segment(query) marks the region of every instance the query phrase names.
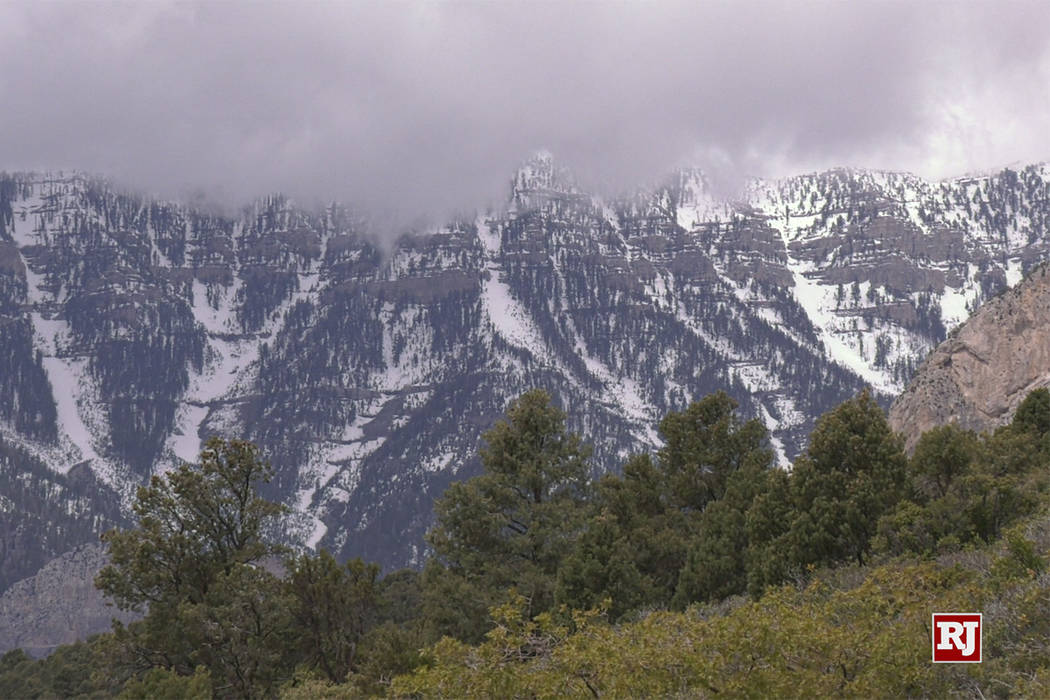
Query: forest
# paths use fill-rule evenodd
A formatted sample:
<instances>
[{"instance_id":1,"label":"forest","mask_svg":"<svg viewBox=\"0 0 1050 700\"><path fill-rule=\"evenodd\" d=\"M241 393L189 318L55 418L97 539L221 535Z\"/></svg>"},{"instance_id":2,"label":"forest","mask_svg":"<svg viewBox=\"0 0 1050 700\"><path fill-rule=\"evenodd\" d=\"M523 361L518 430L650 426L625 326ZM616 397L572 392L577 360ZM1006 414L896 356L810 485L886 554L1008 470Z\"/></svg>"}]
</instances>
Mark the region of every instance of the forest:
<instances>
[{"instance_id":1,"label":"forest","mask_svg":"<svg viewBox=\"0 0 1050 700\"><path fill-rule=\"evenodd\" d=\"M430 555L422 570L391 571L357 558L341 564L329 552L297 550L281 544L278 525L285 508L259 494L271 473L263 455L249 441L210 439L196 464L185 464L139 488L135 503L136 527L104 534L110 560L95 582L119 609L139 611L141 619L35 660L16 649L0 657L0 696L105 698L598 697L809 697L1050 696L1050 472L1050 390L1029 393L1009 425L981 435L948 424L927 432L909 456L876 401L864 391L819 418L804 452L788 471L777 467L764 425L741 417L728 394L711 394L660 421L661 449L627 458L618 473L597 475L585 439L566 430L565 414L542 389L523 393L484 438L481 475L452 484L435 504L436 521L427 537ZM984 664L931 664L930 613L971 610L984 613Z\"/></svg>"}]
</instances>

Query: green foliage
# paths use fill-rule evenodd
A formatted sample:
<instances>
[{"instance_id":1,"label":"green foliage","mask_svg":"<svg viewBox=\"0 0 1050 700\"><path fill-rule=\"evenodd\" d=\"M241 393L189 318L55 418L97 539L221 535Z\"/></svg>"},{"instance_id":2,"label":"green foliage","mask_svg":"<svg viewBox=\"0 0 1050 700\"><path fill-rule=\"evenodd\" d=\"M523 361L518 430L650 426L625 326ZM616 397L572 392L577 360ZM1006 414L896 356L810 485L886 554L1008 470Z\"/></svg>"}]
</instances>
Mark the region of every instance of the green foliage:
<instances>
[{"instance_id":1,"label":"green foliage","mask_svg":"<svg viewBox=\"0 0 1050 700\"><path fill-rule=\"evenodd\" d=\"M729 477L724 497L708 505L700 517L697 532L691 543L687 559L680 575L673 603L680 608L692 602L716 600L745 592L750 569L761 565L751 548L752 537L756 542L771 539L770 533L778 533L786 513L776 512L785 506L787 474L757 462L736 471Z\"/></svg>"},{"instance_id":2,"label":"green foliage","mask_svg":"<svg viewBox=\"0 0 1050 700\"><path fill-rule=\"evenodd\" d=\"M1050 459L1045 420L1050 410L1050 392L1042 389L1032 392L1021 404L1012 423L989 434L978 435L951 425L935 427L920 438L909 464L917 488L911 499L900 504L879 521L876 549L893 554L911 553L929 556L978 542L990 542L1000 536L1004 528L1035 511L1047 486L1046 464Z\"/></svg>"},{"instance_id":3,"label":"green foliage","mask_svg":"<svg viewBox=\"0 0 1050 700\"><path fill-rule=\"evenodd\" d=\"M0 697L7 698L110 698L119 690L119 684L111 683L99 670L103 658L99 636L86 641L60 647L45 659L34 660L20 649L11 650L0 657Z\"/></svg>"},{"instance_id":4,"label":"green foliage","mask_svg":"<svg viewBox=\"0 0 1050 700\"><path fill-rule=\"evenodd\" d=\"M140 679L132 679L127 682L119 695L117 700L209 700L213 697L211 679L207 670L200 665L191 676L179 675L169 669L153 668Z\"/></svg>"},{"instance_id":5,"label":"green foliage","mask_svg":"<svg viewBox=\"0 0 1050 700\"><path fill-rule=\"evenodd\" d=\"M425 662L424 649L433 640L426 635L425 628L419 619L401 624L386 622L371 628L363 641L359 662L355 673L350 676L350 683L360 695L384 695L393 677L411 672Z\"/></svg>"},{"instance_id":6,"label":"green foliage","mask_svg":"<svg viewBox=\"0 0 1050 700\"><path fill-rule=\"evenodd\" d=\"M1005 587L997 586L986 555L975 553L922 563L898 562L860 569L861 577L844 582L817 577L806 587L787 586L770 590L758 599L728 608L693 608L683 613L655 612L635 622L612 625L594 614L572 627L550 626L550 619L527 622L512 606L493 610L500 622L497 631L475 648L447 639L429 649L430 663L394 681L393 690L397 697L710 697L944 697L962 694L980 697L1044 697L1050 678L1050 604L1042 575L1012 579ZM985 663L978 665L931 665L929 613L934 610L984 610ZM1050 523L1044 514L1040 522L1044 532Z\"/></svg>"},{"instance_id":7,"label":"green foliage","mask_svg":"<svg viewBox=\"0 0 1050 700\"><path fill-rule=\"evenodd\" d=\"M198 666L205 666L216 694L252 697L269 692L292 670L283 646L290 635L289 601L283 582L258 565L263 558L281 551L262 537L269 522L283 511L281 507L258 496L256 486L269 478L269 469L251 443L212 438L201 453L200 465L184 465L140 488L133 508L140 521L138 529L106 533L111 563L100 572L95 584L122 608L149 609L144 618L125 627L116 623L109 649L109 663L128 678L159 668L180 676L193 676ZM142 675L141 682L162 682L156 673L151 680Z\"/></svg>"},{"instance_id":8,"label":"green foliage","mask_svg":"<svg viewBox=\"0 0 1050 700\"><path fill-rule=\"evenodd\" d=\"M743 515L772 464L772 453L767 446L767 432L759 421L743 421L735 414L736 403L722 391L691 404L685 411L668 414L659 427L666 446L658 452L656 462L646 455L631 457L620 476L606 476L599 485L598 515L590 519L573 552L568 556L559 573L558 602L579 609L590 608L609 598L609 613L613 620L639 608L677 604L732 593L742 588L744 577L742 529Z\"/></svg>"},{"instance_id":9,"label":"green foliage","mask_svg":"<svg viewBox=\"0 0 1050 700\"><path fill-rule=\"evenodd\" d=\"M972 464L978 459L978 438L972 431L965 431L954 424L935 427L921 436L911 457L910 469L923 493L930 498L939 498L947 495L958 478L970 472Z\"/></svg>"},{"instance_id":10,"label":"green foliage","mask_svg":"<svg viewBox=\"0 0 1050 700\"><path fill-rule=\"evenodd\" d=\"M1013 425L1016 429L1042 437L1050 432L1050 390L1044 387L1032 391L1019 406L1014 416Z\"/></svg>"},{"instance_id":11,"label":"green foliage","mask_svg":"<svg viewBox=\"0 0 1050 700\"><path fill-rule=\"evenodd\" d=\"M1025 533L1026 528L1022 525L1011 528L1004 534L1005 546L1006 550L1003 555L995 560L991 570L994 582L1000 586L1015 580L1034 578L1046 569L1046 560L1038 553L1034 542L1026 538Z\"/></svg>"},{"instance_id":12,"label":"green foliage","mask_svg":"<svg viewBox=\"0 0 1050 700\"><path fill-rule=\"evenodd\" d=\"M249 443L210 441L198 467L184 466L138 491L139 530L105 535L113 556L97 584L123 607L148 611L142 620L35 662L20 651L0 656L0 697L228 697L343 698L369 696L536 697L744 696L749 697L1044 696L1050 693L1050 506L1046 499L1050 453L1050 392L1041 389L1023 401L1012 424L980 436L949 425L924 434L910 460L867 392L820 417L807 451L790 472L774 468L761 423L739 420L724 393L708 397L662 421L663 450L629 459L620 475L588 480L588 449L564 428L564 416L543 392L525 393L485 438L484 475L451 487L437 505L438 522L429 537L436 553L420 574L405 570L380 578L377 566L354 560L341 565L327 551L290 557L282 580L260 565L281 550L262 536L280 508L259 498L254 488L268 473ZM964 668L928 663L930 610L984 610L986 663Z\"/></svg>"},{"instance_id":13,"label":"green foliage","mask_svg":"<svg viewBox=\"0 0 1050 700\"><path fill-rule=\"evenodd\" d=\"M583 522L590 493L588 474L590 449L582 444L578 436L565 431L565 414L551 403L549 395L537 389L523 395L509 407L508 418L483 435L487 446L480 452L485 473L468 481L453 484L436 503L437 524L427 536L439 559L427 566L424 606L439 631L474 640L485 629L483 624L462 625L454 621L466 612L486 609L498 592L513 586L527 598L533 614L550 608L553 603L556 571Z\"/></svg>"},{"instance_id":14,"label":"green foliage","mask_svg":"<svg viewBox=\"0 0 1050 700\"><path fill-rule=\"evenodd\" d=\"M740 470L756 466L768 466L773 454L768 450L766 429L759 420L741 421L735 412L737 405L725 392L718 392L693 403L683 412L672 412L660 422L660 433L666 444L659 452L659 459L667 484L671 505L684 510L701 511L710 502L723 497L730 476Z\"/></svg>"},{"instance_id":15,"label":"green foliage","mask_svg":"<svg viewBox=\"0 0 1050 700\"><path fill-rule=\"evenodd\" d=\"M637 550L633 549L628 538L623 536L622 529L609 514L603 513L590 522L578 541L571 555L567 557L559 570L556 597L558 602L577 608L592 608L606 600L612 601L610 614L617 618L648 603L655 598L652 579L641 574L637 561Z\"/></svg>"},{"instance_id":16,"label":"green foliage","mask_svg":"<svg viewBox=\"0 0 1050 700\"><path fill-rule=\"evenodd\" d=\"M133 510L139 521L137 529L107 532L102 539L107 544L111 563L97 576L97 586L123 609L141 610L143 605L169 605L180 602L200 603L217 575L230 572L235 566L252 564L275 552L275 548L263 540L263 526L282 512L282 507L258 497L256 484L270 480L270 467L260 460L255 446L245 441L211 438L201 454L199 465L184 464L165 475L152 477L149 486L139 488Z\"/></svg>"},{"instance_id":17,"label":"green foliage","mask_svg":"<svg viewBox=\"0 0 1050 700\"><path fill-rule=\"evenodd\" d=\"M751 530L752 560L763 562L749 572L749 586L753 593L782 581L794 570L852 560L861 565L869 553L879 519L912 492L902 442L891 430L881 409L866 391L819 418L812 434L807 454L796 461L785 492L787 507L783 514L775 512L785 509L774 499L762 500L752 522L762 526Z\"/></svg>"},{"instance_id":18,"label":"green foliage","mask_svg":"<svg viewBox=\"0 0 1050 700\"><path fill-rule=\"evenodd\" d=\"M279 697L283 700L356 700L363 696L356 687L348 684L336 684L329 681L314 677L303 677L298 679L293 683L282 687Z\"/></svg>"},{"instance_id":19,"label":"green foliage","mask_svg":"<svg viewBox=\"0 0 1050 700\"><path fill-rule=\"evenodd\" d=\"M647 455L632 457L626 464L621 477L610 475L600 481L598 505L605 521L595 519L589 527L615 528L617 541L631 553L633 563L641 576L635 596L645 605L665 604L672 597L687 549L690 523L694 517L673 505L665 471ZM563 599L559 602L578 608L587 608L606 597L613 597L613 609L618 616L624 607L615 591L596 587L589 598ZM572 557L586 556L586 551L577 550ZM585 545L589 536L586 532L580 542Z\"/></svg>"},{"instance_id":20,"label":"green foliage","mask_svg":"<svg viewBox=\"0 0 1050 700\"><path fill-rule=\"evenodd\" d=\"M379 567L354 558L341 567L328 551L322 549L317 556L301 555L290 562L288 584L293 595L292 614L295 630L300 642L301 652L307 663L322 670L329 681L343 682L355 667L361 642L366 632L374 623L377 613L379 594Z\"/></svg>"}]
</instances>

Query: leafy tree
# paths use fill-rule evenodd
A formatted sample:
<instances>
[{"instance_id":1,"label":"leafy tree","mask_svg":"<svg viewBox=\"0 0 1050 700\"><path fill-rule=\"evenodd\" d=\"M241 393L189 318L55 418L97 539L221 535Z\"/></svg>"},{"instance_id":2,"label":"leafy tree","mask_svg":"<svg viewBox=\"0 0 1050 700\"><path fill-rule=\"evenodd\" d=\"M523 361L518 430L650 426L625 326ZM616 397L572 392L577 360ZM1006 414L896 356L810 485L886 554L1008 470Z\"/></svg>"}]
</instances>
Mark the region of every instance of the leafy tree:
<instances>
[{"instance_id":1,"label":"leafy tree","mask_svg":"<svg viewBox=\"0 0 1050 700\"><path fill-rule=\"evenodd\" d=\"M426 629L420 620L411 620L401 624L388 621L371 628L362 643L362 651L355 673L351 675L350 682L356 690L356 697L385 695L394 676L411 672L427 660L421 651L434 640L426 636Z\"/></svg>"},{"instance_id":2,"label":"leafy tree","mask_svg":"<svg viewBox=\"0 0 1050 700\"><path fill-rule=\"evenodd\" d=\"M770 591L757 600L734 606L680 613L654 612L637 621L610 626L596 612L576 613L571 625L558 625L547 615L529 621L518 605L500 606L492 610L498 624L482 643L473 647L447 638L428 649L431 662L393 682L395 696L480 698L493 697L553 698L558 697L943 697L965 689L977 689L988 698L993 686L1032 677L1009 670L953 667L929 664L928 610L979 606L988 598L976 573L955 567L927 564L868 570L859 584L837 588L819 580L802 589L791 586ZM1036 642L1035 652L1047 649L1036 630L1050 618L1050 609L1031 614L1040 624L1018 636L1020 642ZM988 653L1001 637L991 614L986 617ZM1045 656L1032 669L1048 668ZM1009 619L1005 610L994 618Z\"/></svg>"},{"instance_id":3,"label":"leafy tree","mask_svg":"<svg viewBox=\"0 0 1050 700\"><path fill-rule=\"evenodd\" d=\"M1011 424L980 436L952 425L935 427L921 436L909 464L918 488L911 502L902 503L879 523L877 547L894 554L909 552L927 555L948 551L978 541L990 542L999 536L1003 528L1037 509L1038 497L1048 486L1045 468L1050 452L1047 436L1050 425L1050 392L1042 388L1029 394L1018 409Z\"/></svg>"},{"instance_id":4,"label":"leafy tree","mask_svg":"<svg viewBox=\"0 0 1050 700\"><path fill-rule=\"evenodd\" d=\"M1034 390L1028 394L1015 413L1012 425L1017 429L1037 435L1041 437L1050 432L1050 390L1044 387Z\"/></svg>"},{"instance_id":5,"label":"leafy tree","mask_svg":"<svg viewBox=\"0 0 1050 700\"><path fill-rule=\"evenodd\" d=\"M200 665L191 676L179 675L167 669L153 668L140 679L134 678L128 681L119 695L117 700L211 700L212 696L211 679L206 669Z\"/></svg>"},{"instance_id":6,"label":"leafy tree","mask_svg":"<svg viewBox=\"0 0 1050 700\"><path fill-rule=\"evenodd\" d=\"M969 473L973 464L979 458L979 445L977 437L972 431L966 431L953 424L935 427L923 434L918 441L910 462L910 469L923 493L931 498L943 497L949 493L954 481L963 475Z\"/></svg>"},{"instance_id":7,"label":"leafy tree","mask_svg":"<svg viewBox=\"0 0 1050 700\"><path fill-rule=\"evenodd\" d=\"M0 697L7 698L111 698L120 690L120 684L112 682L104 673L100 673L100 663L103 659L101 637L96 636L86 640L59 647L47 657L37 660L31 659L22 649L14 649L0 656Z\"/></svg>"},{"instance_id":8,"label":"leafy tree","mask_svg":"<svg viewBox=\"0 0 1050 700\"><path fill-rule=\"evenodd\" d=\"M281 551L263 538L265 526L283 511L282 507L259 497L256 490L258 484L269 480L271 472L269 465L260 460L257 447L245 441L211 438L201 453L199 465L184 464L165 475L152 477L149 485L138 489L133 510L139 521L137 529L107 532L102 539L107 544L111 563L100 572L95 584L122 609L141 610L144 605L168 605L184 601L192 603L201 603L219 573L229 573L238 565L254 564Z\"/></svg>"},{"instance_id":9,"label":"leafy tree","mask_svg":"<svg viewBox=\"0 0 1050 700\"><path fill-rule=\"evenodd\" d=\"M201 605L181 605L176 621L177 629L193 647L187 658L190 663L205 666L210 674L214 692L225 697L255 698L271 695L281 683L290 676L297 660L293 620L290 614L291 602L285 583L264 569L241 564L218 576ZM180 666L175 669L182 674L185 670Z\"/></svg>"},{"instance_id":10,"label":"leafy tree","mask_svg":"<svg viewBox=\"0 0 1050 700\"><path fill-rule=\"evenodd\" d=\"M441 631L477 638L478 629L464 629L450 620L482 605L484 610L497 592L512 586L528 599L534 614L552 606L556 571L580 527L590 492L588 477L590 448L582 444L579 437L566 431L564 413L551 403L550 395L539 389L522 394L508 409L507 417L484 435L485 445L480 454L485 473L465 482L454 483L436 503L437 523L427 536L440 561L430 564L424 574L426 615Z\"/></svg>"},{"instance_id":11,"label":"leafy tree","mask_svg":"<svg viewBox=\"0 0 1050 700\"><path fill-rule=\"evenodd\" d=\"M391 622L397 624L402 624L420 619L422 615L422 587L420 573L413 569L406 568L392 572L383 577L379 583L378 621L383 622Z\"/></svg>"}]
</instances>

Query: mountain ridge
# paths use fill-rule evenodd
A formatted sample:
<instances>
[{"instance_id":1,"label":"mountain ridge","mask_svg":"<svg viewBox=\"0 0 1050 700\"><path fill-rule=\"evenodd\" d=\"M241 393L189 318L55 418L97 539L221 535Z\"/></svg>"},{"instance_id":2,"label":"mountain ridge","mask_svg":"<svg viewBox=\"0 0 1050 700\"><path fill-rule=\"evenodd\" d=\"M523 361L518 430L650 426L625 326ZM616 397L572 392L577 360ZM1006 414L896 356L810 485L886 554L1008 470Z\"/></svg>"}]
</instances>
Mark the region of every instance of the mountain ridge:
<instances>
[{"instance_id":1,"label":"mountain ridge","mask_svg":"<svg viewBox=\"0 0 1050 700\"><path fill-rule=\"evenodd\" d=\"M582 192L551 156L528 162L512 179L506 208L399 238L387 251L373 241L365 219L338 204L305 211L280 195L262 198L231 217L115 190L97 177L25 174L0 176L0 312L6 321L0 343L22 369L1 379L0 434L58 472L82 462L126 504L135 484L178 459L193 459L202 439L214 433L257 440L277 468L268 494L293 506L288 538L396 566L419 562L433 498L452 480L474 474L479 435L499 417L510 399L533 386L546 386L570 413L570 425L596 443L596 469L615 469L628 453L657 447L656 423L666 412L722 387L770 427L782 463L798 453L815 417L870 383L887 404L928 351L985 299L1046 256L1050 172L1041 164L979 180L932 182L901 173L837 170L773 181L751 181L738 202L717 199L700 171L680 170L660 186L611 200Z\"/></svg>"}]
</instances>

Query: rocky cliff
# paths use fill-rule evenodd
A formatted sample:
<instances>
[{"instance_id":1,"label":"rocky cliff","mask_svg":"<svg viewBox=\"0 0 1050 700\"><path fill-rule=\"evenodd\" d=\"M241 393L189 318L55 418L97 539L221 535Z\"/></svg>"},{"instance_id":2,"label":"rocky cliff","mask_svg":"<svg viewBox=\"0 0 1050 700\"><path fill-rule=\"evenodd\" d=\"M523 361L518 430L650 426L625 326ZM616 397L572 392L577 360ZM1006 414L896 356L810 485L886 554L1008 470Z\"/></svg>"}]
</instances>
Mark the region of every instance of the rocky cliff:
<instances>
[{"instance_id":1,"label":"rocky cliff","mask_svg":"<svg viewBox=\"0 0 1050 700\"><path fill-rule=\"evenodd\" d=\"M59 645L72 643L93 634L108 630L114 617L126 623L136 618L134 614L122 612L107 604L101 593L94 586L94 578L106 562L104 547L99 542L79 546L48 563L34 575L11 586L0 597L0 652L19 647L36 656L46 655Z\"/></svg>"},{"instance_id":2,"label":"rocky cliff","mask_svg":"<svg viewBox=\"0 0 1050 700\"><path fill-rule=\"evenodd\" d=\"M992 429L1009 421L1020 402L1034 389L1050 385L1050 266L1043 265L1034 270L1019 284L988 301L965 323L933 351L920 367L911 383L891 407L889 419L894 429L904 434L910 450L924 431L938 425L954 422L964 428L980 431Z\"/></svg>"},{"instance_id":3,"label":"rocky cliff","mask_svg":"<svg viewBox=\"0 0 1050 700\"><path fill-rule=\"evenodd\" d=\"M656 447L658 418L721 388L771 428L773 446L785 463L800 451L816 417L869 384L886 403L903 388L915 365L975 308L1046 256L1050 218L1050 168L1042 165L935 183L901 173L837 170L776 180L754 180L732 201L715 197L702 172L686 169L653 186L610 199L584 191L548 154L530 160L512 177L505 206L379 243L365 216L339 205L307 209L274 195L227 214L122 191L101 178L77 173L20 173L0 176L0 435L0 534L6 583L30 576L48 559L122 521L136 484L180 460L192 460L208 436L246 437L258 442L277 470L268 495L292 506L287 539L397 566L420 563L433 502L449 482L476 474L480 436L522 390L542 385L567 409L571 426L595 444L595 471L616 469L628 453Z\"/></svg>"}]
</instances>

